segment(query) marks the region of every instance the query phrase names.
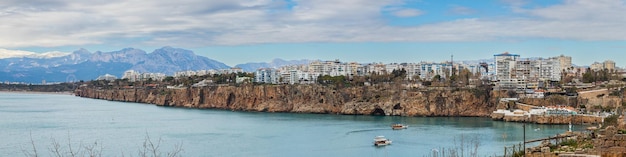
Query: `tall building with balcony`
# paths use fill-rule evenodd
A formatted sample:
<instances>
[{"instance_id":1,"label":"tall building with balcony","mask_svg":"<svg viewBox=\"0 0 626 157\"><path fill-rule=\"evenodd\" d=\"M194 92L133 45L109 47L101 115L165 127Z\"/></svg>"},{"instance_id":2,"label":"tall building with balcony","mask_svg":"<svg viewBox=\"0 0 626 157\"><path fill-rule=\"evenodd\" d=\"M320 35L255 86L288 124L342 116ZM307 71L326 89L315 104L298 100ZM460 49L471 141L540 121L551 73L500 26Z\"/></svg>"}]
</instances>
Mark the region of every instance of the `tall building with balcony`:
<instances>
[{"instance_id":1,"label":"tall building with balcony","mask_svg":"<svg viewBox=\"0 0 626 157\"><path fill-rule=\"evenodd\" d=\"M498 87L505 89L510 89L517 88L517 86L518 82L515 71L514 72L518 59L519 61L520 55L515 54L511 54L507 52L503 53L494 55L495 65L495 70L496 80Z\"/></svg>"},{"instance_id":2,"label":"tall building with balcony","mask_svg":"<svg viewBox=\"0 0 626 157\"><path fill-rule=\"evenodd\" d=\"M516 64L516 61L520 59L520 55L515 54L511 54L507 52L503 53L494 55L495 63L495 71L496 79L499 80L503 80L510 79L512 78L513 70Z\"/></svg>"}]
</instances>

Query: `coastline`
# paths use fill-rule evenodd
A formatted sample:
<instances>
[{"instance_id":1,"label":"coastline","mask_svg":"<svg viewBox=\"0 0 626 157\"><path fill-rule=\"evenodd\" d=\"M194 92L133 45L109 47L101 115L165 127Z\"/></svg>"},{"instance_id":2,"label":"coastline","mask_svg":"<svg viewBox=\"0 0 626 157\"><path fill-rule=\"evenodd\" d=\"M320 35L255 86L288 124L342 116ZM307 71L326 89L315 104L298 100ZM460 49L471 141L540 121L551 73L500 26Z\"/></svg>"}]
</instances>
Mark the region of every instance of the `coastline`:
<instances>
[{"instance_id":1,"label":"coastline","mask_svg":"<svg viewBox=\"0 0 626 157\"><path fill-rule=\"evenodd\" d=\"M48 92L32 91L28 91L24 90L18 91L2 90L0 90L0 93L12 93L29 94L45 94L62 95L74 95L74 93L70 91L58 92Z\"/></svg>"},{"instance_id":2,"label":"coastline","mask_svg":"<svg viewBox=\"0 0 626 157\"><path fill-rule=\"evenodd\" d=\"M243 85L241 86L211 86L207 87L174 89L162 88L117 88L105 89L92 86L81 87L75 92L76 96L97 99L125 102L134 102L152 104L160 106L205 109L220 109L238 111L276 112L358 115L401 116L455 117L488 117L496 107L497 99L504 93L498 92L476 92L472 90L458 90L436 89L426 91L415 89L397 89L392 86L373 86L336 88L318 85Z\"/></svg>"}]
</instances>

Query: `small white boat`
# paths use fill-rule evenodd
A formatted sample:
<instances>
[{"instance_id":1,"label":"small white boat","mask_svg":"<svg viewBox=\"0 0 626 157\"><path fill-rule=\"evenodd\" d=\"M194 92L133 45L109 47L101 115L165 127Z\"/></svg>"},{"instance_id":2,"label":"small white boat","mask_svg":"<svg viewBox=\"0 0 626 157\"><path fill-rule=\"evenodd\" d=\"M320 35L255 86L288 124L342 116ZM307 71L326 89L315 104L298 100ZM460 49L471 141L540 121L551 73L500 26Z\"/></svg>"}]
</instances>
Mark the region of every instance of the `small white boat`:
<instances>
[{"instance_id":1,"label":"small white boat","mask_svg":"<svg viewBox=\"0 0 626 157\"><path fill-rule=\"evenodd\" d=\"M391 125L391 126L393 130L407 129L409 127L407 125L401 124L395 124Z\"/></svg>"},{"instance_id":2,"label":"small white boat","mask_svg":"<svg viewBox=\"0 0 626 157\"><path fill-rule=\"evenodd\" d=\"M374 139L374 146L384 146L389 145L393 142L391 140L387 139L383 136L376 136Z\"/></svg>"}]
</instances>

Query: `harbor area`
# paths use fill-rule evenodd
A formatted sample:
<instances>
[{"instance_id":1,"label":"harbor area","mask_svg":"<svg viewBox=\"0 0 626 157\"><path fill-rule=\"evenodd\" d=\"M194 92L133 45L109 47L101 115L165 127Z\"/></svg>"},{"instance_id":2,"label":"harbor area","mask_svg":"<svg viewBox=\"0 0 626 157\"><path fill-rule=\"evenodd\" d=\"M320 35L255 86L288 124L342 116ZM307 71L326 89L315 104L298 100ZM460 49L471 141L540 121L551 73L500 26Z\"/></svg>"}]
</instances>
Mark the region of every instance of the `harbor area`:
<instances>
[{"instance_id":1,"label":"harbor area","mask_svg":"<svg viewBox=\"0 0 626 157\"><path fill-rule=\"evenodd\" d=\"M584 124L601 124L605 116L599 115L583 114L579 114L577 110L571 107L567 106L537 106L525 104L516 101L516 99L502 99L500 102L500 106L506 106L496 110L491 113L490 117L494 120L512 122L519 122L543 124L573 124L577 125Z\"/></svg>"}]
</instances>

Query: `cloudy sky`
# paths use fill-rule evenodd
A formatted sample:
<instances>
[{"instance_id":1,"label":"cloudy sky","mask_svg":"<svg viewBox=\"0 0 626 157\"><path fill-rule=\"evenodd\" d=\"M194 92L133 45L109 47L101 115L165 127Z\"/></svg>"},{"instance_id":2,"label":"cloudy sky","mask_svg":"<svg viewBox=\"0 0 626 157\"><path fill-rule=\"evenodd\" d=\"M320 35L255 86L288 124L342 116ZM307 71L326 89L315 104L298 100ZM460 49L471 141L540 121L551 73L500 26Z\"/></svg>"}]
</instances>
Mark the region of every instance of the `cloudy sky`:
<instances>
[{"instance_id":1,"label":"cloudy sky","mask_svg":"<svg viewBox=\"0 0 626 157\"><path fill-rule=\"evenodd\" d=\"M313 59L367 62L397 62L442 61L454 55L456 60L468 60L490 58L496 53L509 52L519 54L523 57L549 57L563 54L572 56L574 64L589 65L595 61L614 60L621 67L626 65L626 0L487 0L478 2L465 0L262 0L51 0L1 0L0 8L0 48L41 53L53 51L70 52L83 47L91 51L113 51L129 47L139 48L148 52L164 46L171 46L192 50L198 54L220 61L232 66L239 63L269 61L274 58L291 59Z\"/></svg>"}]
</instances>

